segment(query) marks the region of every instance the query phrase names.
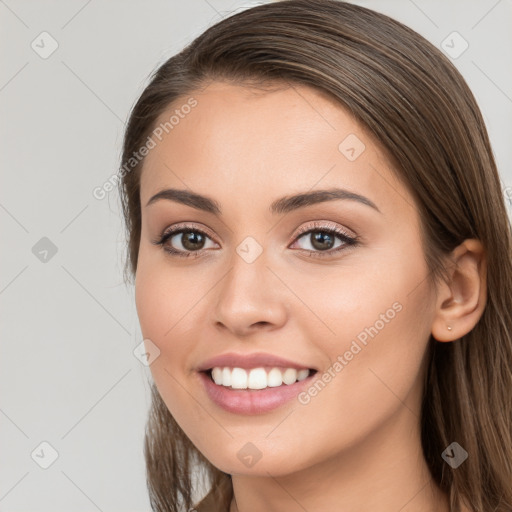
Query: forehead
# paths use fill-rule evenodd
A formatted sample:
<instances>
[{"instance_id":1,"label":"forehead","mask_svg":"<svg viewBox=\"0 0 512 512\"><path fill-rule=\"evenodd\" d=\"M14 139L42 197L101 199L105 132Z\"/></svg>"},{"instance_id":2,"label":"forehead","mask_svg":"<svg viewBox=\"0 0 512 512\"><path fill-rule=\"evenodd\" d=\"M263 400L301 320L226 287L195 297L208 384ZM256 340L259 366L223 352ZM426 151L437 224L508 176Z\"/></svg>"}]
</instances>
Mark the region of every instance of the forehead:
<instances>
[{"instance_id":1,"label":"forehead","mask_svg":"<svg viewBox=\"0 0 512 512\"><path fill-rule=\"evenodd\" d=\"M174 115L173 129L164 130L154 148L146 156L141 181L141 201L144 205L152 195L166 187L190 188L197 192L218 197L221 202L236 191L240 205L263 197L270 203L270 197L317 188L342 187L356 191L365 190L365 195L376 197L375 203L383 203L383 190L387 187L395 190L393 201L398 197L407 198L408 194L398 181L383 152L364 127L357 122L342 105L327 94L307 86L283 86L267 91L231 84L214 82L204 90L179 98L160 117L156 125L161 126ZM194 108L180 108L192 99L196 102Z\"/></svg>"}]
</instances>

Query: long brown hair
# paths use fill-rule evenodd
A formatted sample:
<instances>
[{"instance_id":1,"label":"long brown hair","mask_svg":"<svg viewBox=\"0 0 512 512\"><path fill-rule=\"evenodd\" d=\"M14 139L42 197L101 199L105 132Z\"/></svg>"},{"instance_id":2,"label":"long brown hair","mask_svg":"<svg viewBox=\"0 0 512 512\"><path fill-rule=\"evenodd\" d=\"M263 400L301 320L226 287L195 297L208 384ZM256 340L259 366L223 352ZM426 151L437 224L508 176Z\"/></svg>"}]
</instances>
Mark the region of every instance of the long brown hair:
<instances>
[{"instance_id":1,"label":"long brown hair","mask_svg":"<svg viewBox=\"0 0 512 512\"><path fill-rule=\"evenodd\" d=\"M370 131L393 163L397 176L413 194L421 216L424 251L432 282L445 275L441 259L467 238L478 238L485 247L487 265L487 304L479 321L469 333L452 343L440 343L431 337L428 346L428 364L422 408L422 449L434 480L449 496L451 511L459 511L462 503L477 512L512 511L512 230L486 128L473 94L450 60L419 34L393 19L369 9L334 0L285 0L244 10L213 25L180 52L158 68L132 110L125 134L119 190L129 243L124 278L132 279L136 272L141 228L140 177L145 159L132 158L156 128L156 119L170 107L217 80L263 88L272 84L307 85L332 96ZM233 494L230 475L219 470L201 455L174 420L153 383L151 409L147 425L144 449L151 505L156 512L187 510L195 504L192 470L197 466L206 471L209 493L201 505L202 509L227 511ZM455 470L445 463L440 454L455 440L470 454L466 461Z\"/></svg>"}]
</instances>

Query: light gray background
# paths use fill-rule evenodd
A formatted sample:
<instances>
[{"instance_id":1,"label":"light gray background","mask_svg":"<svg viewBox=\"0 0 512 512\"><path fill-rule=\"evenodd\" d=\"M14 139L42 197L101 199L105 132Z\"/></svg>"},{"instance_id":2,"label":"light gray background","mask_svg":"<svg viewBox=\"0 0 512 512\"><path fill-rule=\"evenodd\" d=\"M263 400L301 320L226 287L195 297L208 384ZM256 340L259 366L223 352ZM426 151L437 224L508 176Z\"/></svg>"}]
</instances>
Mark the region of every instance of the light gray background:
<instances>
[{"instance_id":1,"label":"light gray background","mask_svg":"<svg viewBox=\"0 0 512 512\"><path fill-rule=\"evenodd\" d=\"M149 511L142 449L144 426L149 405L149 370L132 353L142 340L133 299L133 288L123 285L124 238L116 190L100 201L91 192L118 170L124 124L130 109L143 88L151 71L208 27L233 10L251 4L224 0L158 1L122 1L78 0L42 1L0 0L0 46L2 54L0 73L1 166L0 213L2 243L0 283L0 299L2 336L0 422L1 430L0 511ZM469 43L469 48L453 61L467 79L480 105L489 130L507 199L512 198L511 136L512 104L512 1L361 0L354 3L379 10L414 28L438 47L455 30ZM44 59L30 47L34 40L44 52L51 48L49 39L40 42L44 30L59 44L56 52ZM55 254L40 252L45 236L58 248ZM52 450L41 442L49 443L59 456L46 470L39 465L50 461ZM450 45L460 49L460 39Z\"/></svg>"}]
</instances>

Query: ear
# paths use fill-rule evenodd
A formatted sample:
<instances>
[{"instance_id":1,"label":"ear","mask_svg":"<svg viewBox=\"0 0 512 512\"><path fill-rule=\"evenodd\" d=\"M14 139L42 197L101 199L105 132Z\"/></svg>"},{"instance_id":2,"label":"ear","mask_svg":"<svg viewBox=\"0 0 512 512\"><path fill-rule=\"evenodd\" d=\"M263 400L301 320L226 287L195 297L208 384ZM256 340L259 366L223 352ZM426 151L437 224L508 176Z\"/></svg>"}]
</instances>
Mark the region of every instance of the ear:
<instances>
[{"instance_id":1,"label":"ear","mask_svg":"<svg viewBox=\"0 0 512 512\"><path fill-rule=\"evenodd\" d=\"M482 316L487 300L487 289L486 285L487 271L485 252L483 246L478 239L467 239L454 249L449 257L448 272L449 277L448 282L441 280L437 286L437 292L436 307L431 330L433 336L437 341L444 342L453 341L460 338L472 330Z\"/></svg>"}]
</instances>

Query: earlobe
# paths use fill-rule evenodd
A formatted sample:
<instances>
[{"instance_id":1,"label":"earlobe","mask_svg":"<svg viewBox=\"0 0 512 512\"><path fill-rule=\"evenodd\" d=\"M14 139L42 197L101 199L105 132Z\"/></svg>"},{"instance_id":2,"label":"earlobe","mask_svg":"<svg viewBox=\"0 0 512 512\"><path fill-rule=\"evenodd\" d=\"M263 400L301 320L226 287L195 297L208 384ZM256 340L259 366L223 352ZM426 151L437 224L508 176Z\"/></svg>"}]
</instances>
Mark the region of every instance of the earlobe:
<instances>
[{"instance_id":1,"label":"earlobe","mask_svg":"<svg viewBox=\"0 0 512 512\"><path fill-rule=\"evenodd\" d=\"M485 251L481 242L476 239L467 239L452 251L448 270L448 282L441 281L438 285L436 307L431 330L433 338L441 342L449 342L460 338L472 330L481 317L485 308L487 297L487 288L486 284L487 274Z\"/></svg>"}]
</instances>

